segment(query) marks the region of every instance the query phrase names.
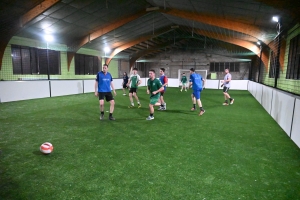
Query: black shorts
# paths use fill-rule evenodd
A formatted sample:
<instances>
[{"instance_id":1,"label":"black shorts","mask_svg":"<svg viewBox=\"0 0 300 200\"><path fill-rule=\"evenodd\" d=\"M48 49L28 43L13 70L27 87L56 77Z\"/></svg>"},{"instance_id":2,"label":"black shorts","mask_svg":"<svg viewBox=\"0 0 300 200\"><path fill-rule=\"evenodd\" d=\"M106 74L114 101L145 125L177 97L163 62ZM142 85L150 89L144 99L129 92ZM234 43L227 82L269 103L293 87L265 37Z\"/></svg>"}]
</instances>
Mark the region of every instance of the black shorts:
<instances>
[{"instance_id":1,"label":"black shorts","mask_svg":"<svg viewBox=\"0 0 300 200\"><path fill-rule=\"evenodd\" d=\"M137 93L137 88L130 88L129 93Z\"/></svg>"},{"instance_id":2,"label":"black shorts","mask_svg":"<svg viewBox=\"0 0 300 200\"><path fill-rule=\"evenodd\" d=\"M229 87L224 86L223 88L223 92L227 93L229 89Z\"/></svg>"},{"instance_id":3,"label":"black shorts","mask_svg":"<svg viewBox=\"0 0 300 200\"><path fill-rule=\"evenodd\" d=\"M127 85L127 83L124 83L123 86L124 90L126 88L128 88Z\"/></svg>"},{"instance_id":4,"label":"black shorts","mask_svg":"<svg viewBox=\"0 0 300 200\"><path fill-rule=\"evenodd\" d=\"M104 96L107 102L113 100L114 100L113 96L111 92L101 92L97 93L99 94L99 100L104 100Z\"/></svg>"}]
</instances>

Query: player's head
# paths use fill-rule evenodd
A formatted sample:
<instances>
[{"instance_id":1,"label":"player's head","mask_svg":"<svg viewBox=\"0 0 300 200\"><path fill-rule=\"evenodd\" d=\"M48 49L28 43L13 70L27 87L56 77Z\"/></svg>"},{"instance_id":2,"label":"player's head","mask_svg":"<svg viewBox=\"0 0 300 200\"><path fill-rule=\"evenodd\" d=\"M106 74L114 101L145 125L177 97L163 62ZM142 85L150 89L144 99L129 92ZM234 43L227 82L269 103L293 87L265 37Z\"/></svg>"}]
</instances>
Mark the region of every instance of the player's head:
<instances>
[{"instance_id":1,"label":"player's head","mask_svg":"<svg viewBox=\"0 0 300 200\"><path fill-rule=\"evenodd\" d=\"M195 69L194 68L190 68L190 72L191 74L195 72Z\"/></svg>"},{"instance_id":2,"label":"player's head","mask_svg":"<svg viewBox=\"0 0 300 200\"><path fill-rule=\"evenodd\" d=\"M182 75L185 75L185 73L182 73Z\"/></svg>"},{"instance_id":3,"label":"player's head","mask_svg":"<svg viewBox=\"0 0 300 200\"><path fill-rule=\"evenodd\" d=\"M160 75L163 75L165 71L165 68L160 68Z\"/></svg>"},{"instance_id":4,"label":"player's head","mask_svg":"<svg viewBox=\"0 0 300 200\"><path fill-rule=\"evenodd\" d=\"M155 77L155 70L151 69L150 71L149 69L149 78L153 80Z\"/></svg>"},{"instance_id":5,"label":"player's head","mask_svg":"<svg viewBox=\"0 0 300 200\"><path fill-rule=\"evenodd\" d=\"M137 68L133 68L133 74L137 74L138 69Z\"/></svg>"},{"instance_id":6,"label":"player's head","mask_svg":"<svg viewBox=\"0 0 300 200\"><path fill-rule=\"evenodd\" d=\"M125 72L122 74L126 76L127 74L127 72Z\"/></svg>"},{"instance_id":7,"label":"player's head","mask_svg":"<svg viewBox=\"0 0 300 200\"><path fill-rule=\"evenodd\" d=\"M103 64L103 68L102 68L104 73L106 73L108 70L108 65L107 64Z\"/></svg>"},{"instance_id":8,"label":"player's head","mask_svg":"<svg viewBox=\"0 0 300 200\"><path fill-rule=\"evenodd\" d=\"M227 67L225 70L226 75L228 72L229 74L229 69Z\"/></svg>"}]
</instances>

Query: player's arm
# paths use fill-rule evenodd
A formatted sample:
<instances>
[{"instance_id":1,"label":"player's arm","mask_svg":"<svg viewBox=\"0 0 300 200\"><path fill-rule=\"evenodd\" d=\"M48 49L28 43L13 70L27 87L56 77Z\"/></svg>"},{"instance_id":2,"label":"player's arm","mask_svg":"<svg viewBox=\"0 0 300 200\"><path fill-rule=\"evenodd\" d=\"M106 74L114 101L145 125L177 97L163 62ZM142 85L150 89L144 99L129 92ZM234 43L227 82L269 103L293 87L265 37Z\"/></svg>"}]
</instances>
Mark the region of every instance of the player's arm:
<instances>
[{"instance_id":1,"label":"player's arm","mask_svg":"<svg viewBox=\"0 0 300 200\"><path fill-rule=\"evenodd\" d=\"M160 92L164 91L164 86L160 86L162 87L157 90L152 92L153 95L155 95Z\"/></svg>"},{"instance_id":2,"label":"player's arm","mask_svg":"<svg viewBox=\"0 0 300 200\"><path fill-rule=\"evenodd\" d=\"M168 79L165 75L164 80L165 83L162 85L163 87L168 85Z\"/></svg>"},{"instance_id":3,"label":"player's arm","mask_svg":"<svg viewBox=\"0 0 300 200\"><path fill-rule=\"evenodd\" d=\"M150 94L150 86L148 84L147 89L147 94Z\"/></svg>"},{"instance_id":4,"label":"player's arm","mask_svg":"<svg viewBox=\"0 0 300 200\"><path fill-rule=\"evenodd\" d=\"M139 79L137 85L140 85L142 81L141 80L139 75Z\"/></svg>"},{"instance_id":5,"label":"player's arm","mask_svg":"<svg viewBox=\"0 0 300 200\"><path fill-rule=\"evenodd\" d=\"M125 85L129 86L131 82L131 79L129 79L127 84Z\"/></svg>"},{"instance_id":6,"label":"player's arm","mask_svg":"<svg viewBox=\"0 0 300 200\"><path fill-rule=\"evenodd\" d=\"M95 80L94 88L95 90L95 96L96 96L100 95L98 93L98 83L99 77L98 79L98 75L97 73Z\"/></svg>"},{"instance_id":7,"label":"player's arm","mask_svg":"<svg viewBox=\"0 0 300 200\"><path fill-rule=\"evenodd\" d=\"M114 93L115 96L116 94L116 92L114 86L112 79L110 85Z\"/></svg>"},{"instance_id":8,"label":"player's arm","mask_svg":"<svg viewBox=\"0 0 300 200\"><path fill-rule=\"evenodd\" d=\"M204 79L202 79L203 84L203 88L205 88L205 86L206 80Z\"/></svg>"}]
</instances>

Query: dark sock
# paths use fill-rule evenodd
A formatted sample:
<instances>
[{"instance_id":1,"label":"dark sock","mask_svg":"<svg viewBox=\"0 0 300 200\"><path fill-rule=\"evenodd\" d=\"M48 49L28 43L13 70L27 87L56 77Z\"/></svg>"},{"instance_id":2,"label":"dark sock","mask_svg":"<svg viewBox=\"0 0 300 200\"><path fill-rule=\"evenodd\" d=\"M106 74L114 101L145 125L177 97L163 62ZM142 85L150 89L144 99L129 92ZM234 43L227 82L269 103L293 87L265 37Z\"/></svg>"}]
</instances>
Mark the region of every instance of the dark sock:
<instances>
[{"instance_id":1,"label":"dark sock","mask_svg":"<svg viewBox=\"0 0 300 200\"><path fill-rule=\"evenodd\" d=\"M230 101L232 101L232 98L229 98Z\"/></svg>"},{"instance_id":2,"label":"dark sock","mask_svg":"<svg viewBox=\"0 0 300 200\"><path fill-rule=\"evenodd\" d=\"M100 113L102 114L100 115L104 115L104 111Z\"/></svg>"},{"instance_id":3,"label":"dark sock","mask_svg":"<svg viewBox=\"0 0 300 200\"><path fill-rule=\"evenodd\" d=\"M193 104L193 108L195 109L196 104Z\"/></svg>"},{"instance_id":4,"label":"dark sock","mask_svg":"<svg viewBox=\"0 0 300 200\"><path fill-rule=\"evenodd\" d=\"M150 113L150 116L153 117L153 113Z\"/></svg>"},{"instance_id":5,"label":"dark sock","mask_svg":"<svg viewBox=\"0 0 300 200\"><path fill-rule=\"evenodd\" d=\"M164 107L164 105L162 104L159 106Z\"/></svg>"},{"instance_id":6,"label":"dark sock","mask_svg":"<svg viewBox=\"0 0 300 200\"><path fill-rule=\"evenodd\" d=\"M199 107L201 108L199 109L203 111L204 110L203 107Z\"/></svg>"},{"instance_id":7,"label":"dark sock","mask_svg":"<svg viewBox=\"0 0 300 200\"><path fill-rule=\"evenodd\" d=\"M110 112L109 117L112 117L112 113L111 114Z\"/></svg>"}]
</instances>

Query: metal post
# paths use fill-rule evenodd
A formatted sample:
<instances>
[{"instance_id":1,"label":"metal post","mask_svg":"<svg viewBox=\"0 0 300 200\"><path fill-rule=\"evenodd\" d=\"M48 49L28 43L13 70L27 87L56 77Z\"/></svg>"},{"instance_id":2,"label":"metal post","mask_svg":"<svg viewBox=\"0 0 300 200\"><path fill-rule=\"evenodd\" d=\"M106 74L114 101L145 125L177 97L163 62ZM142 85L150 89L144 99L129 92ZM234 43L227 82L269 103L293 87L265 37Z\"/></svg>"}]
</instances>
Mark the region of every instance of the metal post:
<instances>
[{"instance_id":1,"label":"metal post","mask_svg":"<svg viewBox=\"0 0 300 200\"><path fill-rule=\"evenodd\" d=\"M259 84L260 78L261 69L262 59L262 47L260 44L260 58L258 72L258 77L257 81Z\"/></svg>"},{"instance_id":2,"label":"metal post","mask_svg":"<svg viewBox=\"0 0 300 200\"><path fill-rule=\"evenodd\" d=\"M47 70L48 80L50 80L50 73L49 62L49 58L48 45L48 41L47 44Z\"/></svg>"}]
</instances>

